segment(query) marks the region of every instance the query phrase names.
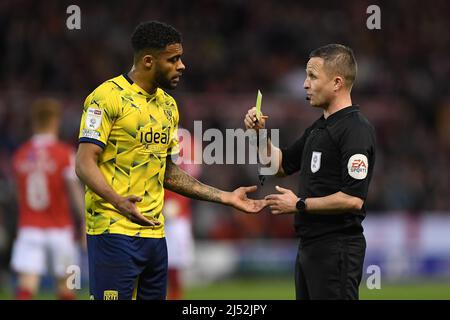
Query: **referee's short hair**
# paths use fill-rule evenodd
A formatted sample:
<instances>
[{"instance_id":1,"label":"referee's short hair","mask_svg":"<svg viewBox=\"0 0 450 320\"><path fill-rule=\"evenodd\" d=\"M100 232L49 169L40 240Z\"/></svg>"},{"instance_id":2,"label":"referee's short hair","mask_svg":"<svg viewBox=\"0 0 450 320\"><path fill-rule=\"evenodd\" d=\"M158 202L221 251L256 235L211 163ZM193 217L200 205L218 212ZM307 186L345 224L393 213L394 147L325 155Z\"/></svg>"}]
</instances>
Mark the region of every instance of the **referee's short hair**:
<instances>
[{"instance_id":1,"label":"referee's short hair","mask_svg":"<svg viewBox=\"0 0 450 320\"><path fill-rule=\"evenodd\" d=\"M177 43L181 43L182 39L180 32L173 27L167 24L157 21L147 21L139 24L134 31L131 37L131 42L135 55L140 54L143 50L152 49L165 49L167 45L169 45Z\"/></svg>"},{"instance_id":2,"label":"referee's short hair","mask_svg":"<svg viewBox=\"0 0 450 320\"><path fill-rule=\"evenodd\" d=\"M331 74L335 75L339 75L343 77L345 81L346 86L351 89L355 80L357 72L357 65L355 57L352 49L346 46L339 44L329 44L318 48L314 50L310 53L309 58L318 57L324 59L324 66L326 71Z\"/></svg>"}]
</instances>

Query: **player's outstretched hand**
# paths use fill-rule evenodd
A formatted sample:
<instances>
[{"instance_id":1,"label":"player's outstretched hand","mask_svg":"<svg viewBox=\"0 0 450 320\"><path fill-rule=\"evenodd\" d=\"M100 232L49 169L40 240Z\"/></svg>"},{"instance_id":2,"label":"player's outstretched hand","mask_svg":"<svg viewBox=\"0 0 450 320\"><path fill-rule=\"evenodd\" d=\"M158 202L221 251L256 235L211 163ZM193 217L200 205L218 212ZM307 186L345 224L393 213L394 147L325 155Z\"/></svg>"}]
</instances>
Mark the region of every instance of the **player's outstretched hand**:
<instances>
[{"instance_id":1,"label":"player's outstretched hand","mask_svg":"<svg viewBox=\"0 0 450 320\"><path fill-rule=\"evenodd\" d=\"M261 116L259 121L256 117L256 108L254 107L250 109L249 109L244 119L244 122L246 129L254 129L257 131L260 129L264 129L265 127L265 123L268 118L268 116L264 116L261 112Z\"/></svg>"},{"instance_id":2,"label":"player's outstretched hand","mask_svg":"<svg viewBox=\"0 0 450 320\"><path fill-rule=\"evenodd\" d=\"M270 208L272 214L278 214L293 213L297 212L296 204L299 199L291 190L283 188L276 186L276 190L281 193L268 195L265 198L267 204Z\"/></svg>"},{"instance_id":3,"label":"player's outstretched hand","mask_svg":"<svg viewBox=\"0 0 450 320\"><path fill-rule=\"evenodd\" d=\"M250 199L246 196L248 192L253 192L257 190L257 186L251 186L249 187L241 187L227 194L227 199L226 203L235 208L246 213L257 213L261 211L266 205L266 200L263 199L259 200Z\"/></svg>"},{"instance_id":4,"label":"player's outstretched hand","mask_svg":"<svg viewBox=\"0 0 450 320\"><path fill-rule=\"evenodd\" d=\"M142 201L142 197L134 196L136 195L132 195L121 199L115 206L120 212L120 213L133 222L142 226L155 226L160 225L159 221L153 219L149 219L142 215L137 208L135 203Z\"/></svg>"}]
</instances>

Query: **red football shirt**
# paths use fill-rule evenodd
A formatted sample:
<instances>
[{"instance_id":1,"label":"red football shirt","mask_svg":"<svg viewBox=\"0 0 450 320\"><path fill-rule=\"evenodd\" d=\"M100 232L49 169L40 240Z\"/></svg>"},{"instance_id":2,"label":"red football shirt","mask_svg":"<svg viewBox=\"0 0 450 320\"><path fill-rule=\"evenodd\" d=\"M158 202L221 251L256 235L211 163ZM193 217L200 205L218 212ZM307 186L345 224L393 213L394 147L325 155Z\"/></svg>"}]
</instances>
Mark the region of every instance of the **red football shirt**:
<instances>
[{"instance_id":1,"label":"red football shirt","mask_svg":"<svg viewBox=\"0 0 450 320\"><path fill-rule=\"evenodd\" d=\"M165 199L163 211L167 217L171 216L173 217L191 219L191 203L192 199L181 195L166 189L165 192ZM179 167L193 177L197 179L200 175L201 168L199 164L195 164L194 155L197 157L201 157L202 152L201 145L192 138L191 137L190 144L188 144L181 138L179 142L180 146L180 152L179 156L184 159L188 159L191 161L182 161Z\"/></svg>"},{"instance_id":2,"label":"red football shirt","mask_svg":"<svg viewBox=\"0 0 450 320\"><path fill-rule=\"evenodd\" d=\"M74 160L74 151L70 146L58 141L56 137L49 135L39 134L34 136L17 150L13 157L13 165L16 181L16 186L19 202L19 227L25 226L47 228L72 226L73 222L70 209L69 196L66 181L68 179L75 179Z\"/></svg>"}]
</instances>

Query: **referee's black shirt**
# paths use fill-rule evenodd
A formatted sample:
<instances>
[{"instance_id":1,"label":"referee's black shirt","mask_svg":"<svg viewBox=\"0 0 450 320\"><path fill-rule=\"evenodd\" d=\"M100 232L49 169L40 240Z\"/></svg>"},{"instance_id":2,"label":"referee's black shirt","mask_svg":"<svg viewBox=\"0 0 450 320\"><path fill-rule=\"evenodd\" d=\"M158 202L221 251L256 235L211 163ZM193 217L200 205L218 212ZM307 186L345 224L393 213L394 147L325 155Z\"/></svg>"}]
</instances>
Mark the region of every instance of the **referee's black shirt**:
<instances>
[{"instance_id":1,"label":"referee's black shirt","mask_svg":"<svg viewBox=\"0 0 450 320\"><path fill-rule=\"evenodd\" d=\"M289 175L300 170L299 197L303 198L328 196L339 191L365 200L375 163L375 132L373 127L359 110L358 106L351 106L340 110L325 119L323 116L306 129L302 137L287 149L282 149L282 166L285 173ZM357 234L363 231L361 223L365 216L364 205L362 210L337 214L295 214L295 231L303 243L326 234L341 233Z\"/></svg>"}]
</instances>

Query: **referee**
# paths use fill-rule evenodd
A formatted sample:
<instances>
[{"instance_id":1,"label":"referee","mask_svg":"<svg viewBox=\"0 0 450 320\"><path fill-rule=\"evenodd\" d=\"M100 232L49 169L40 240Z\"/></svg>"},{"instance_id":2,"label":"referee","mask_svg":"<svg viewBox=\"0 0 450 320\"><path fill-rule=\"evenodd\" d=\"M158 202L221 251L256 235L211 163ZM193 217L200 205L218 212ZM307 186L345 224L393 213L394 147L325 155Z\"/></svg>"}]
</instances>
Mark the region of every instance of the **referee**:
<instances>
[{"instance_id":1,"label":"referee","mask_svg":"<svg viewBox=\"0 0 450 320\"><path fill-rule=\"evenodd\" d=\"M296 262L295 273L296 297L301 300L308 299L359 299L358 288L361 281L366 244L361 223L365 216L364 202L366 198L375 162L375 132L373 127L359 110L358 106L353 105L350 94L357 72L357 65L352 49L338 44L330 44L312 51L307 64L304 85L311 106L323 109L323 115L308 128L301 137L289 148L280 150L272 145L269 138L267 144L260 147L260 156L272 155L271 159L278 164L278 176L284 176L300 171L299 188L298 193L276 186L278 193L265 196L273 214L295 214L295 229L300 241ZM247 129L264 129L267 117L261 117L261 121L256 121L255 108L248 111L244 121Z\"/></svg>"}]
</instances>

